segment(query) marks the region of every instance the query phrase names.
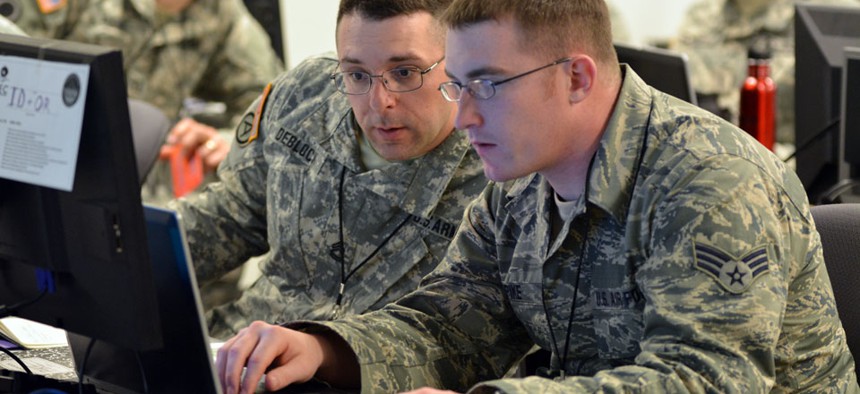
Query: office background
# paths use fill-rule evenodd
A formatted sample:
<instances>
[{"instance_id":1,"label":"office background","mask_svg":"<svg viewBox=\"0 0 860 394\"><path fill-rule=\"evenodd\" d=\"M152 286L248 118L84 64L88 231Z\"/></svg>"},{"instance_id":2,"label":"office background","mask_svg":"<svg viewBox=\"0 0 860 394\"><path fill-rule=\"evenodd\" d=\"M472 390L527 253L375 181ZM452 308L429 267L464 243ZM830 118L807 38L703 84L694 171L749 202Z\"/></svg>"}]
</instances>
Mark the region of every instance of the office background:
<instances>
[{"instance_id":1,"label":"office background","mask_svg":"<svg viewBox=\"0 0 860 394\"><path fill-rule=\"evenodd\" d=\"M335 19L339 0L317 0L313 1L289 0L279 0L287 67L291 68L307 57L326 51L335 49ZM621 10L634 44L644 44L665 41L674 36L686 10L695 0L608 0Z\"/></svg>"}]
</instances>

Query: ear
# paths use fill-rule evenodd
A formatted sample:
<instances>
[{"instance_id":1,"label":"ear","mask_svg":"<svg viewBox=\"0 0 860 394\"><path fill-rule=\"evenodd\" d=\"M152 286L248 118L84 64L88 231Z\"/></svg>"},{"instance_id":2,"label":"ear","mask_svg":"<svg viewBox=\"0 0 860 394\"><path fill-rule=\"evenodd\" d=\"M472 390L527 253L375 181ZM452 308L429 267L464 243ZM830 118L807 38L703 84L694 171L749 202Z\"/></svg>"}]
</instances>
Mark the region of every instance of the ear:
<instances>
[{"instance_id":1,"label":"ear","mask_svg":"<svg viewBox=\"0 0 860 394\"><path fill-rule=\"evenodd\" d=\"M577 103L582 101L589 96L597 77L597 66L593 59L587 56L581 55L574 56L565 69L570 77L569 100L572 103Z\"/></svg>"}]
</instances>

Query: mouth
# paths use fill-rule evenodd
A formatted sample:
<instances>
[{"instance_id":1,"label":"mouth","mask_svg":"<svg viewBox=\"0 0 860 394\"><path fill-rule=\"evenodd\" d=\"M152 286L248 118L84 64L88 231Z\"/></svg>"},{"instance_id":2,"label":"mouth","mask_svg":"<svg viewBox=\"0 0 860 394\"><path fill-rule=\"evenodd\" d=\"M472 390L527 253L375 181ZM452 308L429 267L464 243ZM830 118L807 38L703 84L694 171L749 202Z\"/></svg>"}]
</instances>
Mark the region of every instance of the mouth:
<instances>
[{"instance_id":1,"label":"mouth","mask_svg":"<svg viewBox=\"0 0 860 394\"><path fill-rule=\"evenodd\" d=\"M404 130L406 128L401 126L402 127L375 127L376 130L381 133L386 134L396 133L396 132Z\"/></svg>"},{"instance_id":2,"label":"mouth","mask_svg":"<svg viewBox=\"0 0 860 394\"><path fill-rule=\"evenodd\" d=\"M488 155L497 145L489 143L474 141L472 141L471 144L476 152L479 156L484 157Z\"/></svg>"}]
</instances>

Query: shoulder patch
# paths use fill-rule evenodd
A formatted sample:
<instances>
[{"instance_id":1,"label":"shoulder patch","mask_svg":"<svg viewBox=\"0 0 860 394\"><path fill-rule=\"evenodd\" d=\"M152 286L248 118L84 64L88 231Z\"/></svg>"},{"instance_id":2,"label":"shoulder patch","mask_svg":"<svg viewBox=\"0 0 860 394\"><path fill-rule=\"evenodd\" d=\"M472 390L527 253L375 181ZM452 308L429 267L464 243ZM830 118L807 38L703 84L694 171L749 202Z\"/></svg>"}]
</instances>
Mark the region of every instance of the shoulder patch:
<instances>
[{"instance_id":1,"label":"shoulder patch","mask_svg":"<svg viewBox=\"0 0 860 394\"><path fill-rule=\"evenodd\" d=\"M756 247L745 253L742 257L738 258L714 246L694 243L695 268L713 277L724 289L734 294L740 294L748 290L755 281L766 273L770 272L768 248L766 245Z\"/></svg>"},{"instance_id":2,"label":"shoulder patch","mask_svg":"<svg viewBox=\"0 0 860 394\"><path fill-rule=\"evenodd\" d=\"M65 8L66 4L67 4L67 0L37 0L37 4L39 9L41 13L45 14L49 14L57 11L61 9Z\"/></svg>"},{"instance_id":3,"label":"shoulder patch","mask_svg":"<svg viewBox=\"0 0 860 394\"><path fill-rule=\"evenodd\" d=\"M258 106L254 113L248 112L242 119L237 126L236 133L236 141L242 146L246 145L255 140L259 134L259 127L266 102L272 88L272 83L269 83L264 89L259 100Z\"/></svg>"}]
</instances>

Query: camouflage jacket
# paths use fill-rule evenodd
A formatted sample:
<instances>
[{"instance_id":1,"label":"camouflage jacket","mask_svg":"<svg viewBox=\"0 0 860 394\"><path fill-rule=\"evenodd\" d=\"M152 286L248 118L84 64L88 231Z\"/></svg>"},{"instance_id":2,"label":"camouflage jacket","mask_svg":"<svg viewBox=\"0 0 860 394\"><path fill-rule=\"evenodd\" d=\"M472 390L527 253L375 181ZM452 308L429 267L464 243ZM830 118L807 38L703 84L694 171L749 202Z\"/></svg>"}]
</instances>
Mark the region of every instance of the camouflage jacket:
<instances>
[{"instance_id":1,"label":"camouflage jacket","mask_svg":"<svg viewBox=\"0 0 860 394\"><path fill-rule=\"evenodd\" d=\"M156 12L154 0L70 0L50 9L40 9L36 0L20 0L15 23L31 36L64 39L122 48L130 97L146 101L160 108L170 118L177 119L185 98L192 97L225 103L228 122L237 121L246 107L254 100L265 85L283 69L282 63L272 48L267 34L248 11L240 0L196 0L178 16L170 17Z\"/></svg>"},{"instance_id":2,"label":"camouflage jacket","mask_svg":"<svg viewBox=\"0 0 860 394\"><path fill-rule=\"evenodd\" d=\"M436 149L415 160L390 164L375 170L364 170L355 133L358 128L346 97L337 91L329 77L338 65L333 58L314 58L276 79L269 95L259 98L237 131L237 142L217 173L221 180L190 199L175 203L184 220L199 278L214 278L254 256L269 251L261 266L264 275L237 301L213 312L211 334L217 337L229 335L256 319L272 322L300 319L325 320L333 318L341 278L348 275L340 315L360 313L379 308L416 288L421 277L434 268L443 257L468 203L479 195L486 183L479 158L464 133L456 131ZM345 252L339 247L342 230ZM259 128L253 127L255 115L259 121ZM265 102L261 115L254 113ZM340 254L344 256L345 265L341 267Z\"/></svg>"},{"instance_id":3,"label":"camouflage jacket","mask_svg":"<svg viewBox=\"0 0 860 394\"><path fill-rule=\"evenodd\" d=\"M676 50L687 54L693 86L698 93L716 96L719 107L728 111L733 121L737 122L741 85L747 74L747 51L758 39L764 39L769 43L772 54L771 63L771 74L777 86L777 140L783 142L794 142L794 9L796 0L773 0L758 14L748 18L742 17L736 5L736 0L701 0L690 7L679 30ZM859 0L811 0L806 3L860 5Z\"/></svg>"},{"instance_id":4,"label":"camouflage jacket","mask_svg":"<svg viewBox=\"0 0 860 394\"><path fill-rule=\"evenodd\" d=\"M377 312L325 324L349 342L360 360L363 392L392 392L425 385L473 392L616 393L718 392L743 393L793 392L832 393L860 392L823 260L821 247L800 182L776 157L743 132L711 114L652 89L627 67L621 93L591 166L586 188L571 223L553 240L548 236L555 194L543 177L534 175L505 184L490 184L469 209L445 259L414 293ZM552 367L565 370L566 378L551 379L540 377L498 379L534 344L553 352Z\"/></svg>"}]
</instances>

